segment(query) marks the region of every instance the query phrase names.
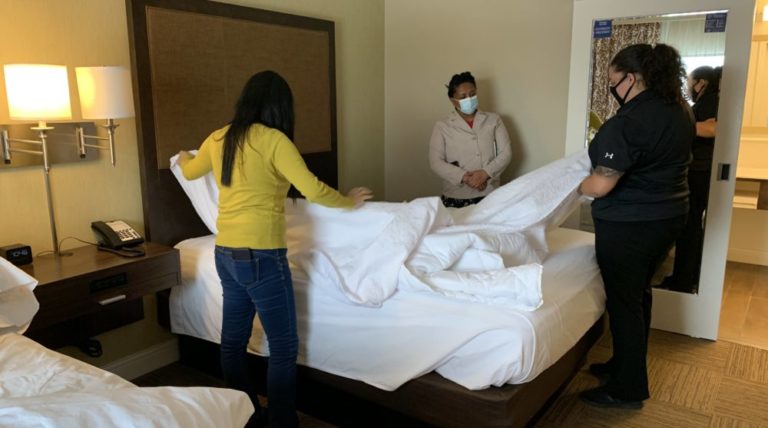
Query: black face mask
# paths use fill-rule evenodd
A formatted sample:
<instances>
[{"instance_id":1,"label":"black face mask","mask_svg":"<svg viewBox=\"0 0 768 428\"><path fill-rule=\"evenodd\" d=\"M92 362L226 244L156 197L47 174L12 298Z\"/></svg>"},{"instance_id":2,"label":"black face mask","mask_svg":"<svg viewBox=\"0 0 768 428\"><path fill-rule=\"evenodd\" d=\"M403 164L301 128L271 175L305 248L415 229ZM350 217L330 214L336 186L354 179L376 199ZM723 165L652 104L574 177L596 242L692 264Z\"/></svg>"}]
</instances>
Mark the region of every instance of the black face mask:
<instances>
[{"instance_id":1,"label":"black face mask","mask_svg":"<svg viewBox=\"0 0 768 428\"><path fill-rule=\"evenodd\" d=\"M700 82L700 78L692 85L690 89L692 100L695 103L702 94L706 88L706 83L698 92L694 89L696 85Z\"/></svg>"},{"instance_id":2,"label":"black face mask","mask_svg":"<svg viewBox=\"0 0 768 428\"><path fill-rule=\"evenodd\" d=\"M624 105L629 94L634 84L633 82L630 86L623 97L619 96L616 88L625 80L628 75L628 73L614 86L610 86L609 90L620 106Z\"/></svg>"}]
</instances>

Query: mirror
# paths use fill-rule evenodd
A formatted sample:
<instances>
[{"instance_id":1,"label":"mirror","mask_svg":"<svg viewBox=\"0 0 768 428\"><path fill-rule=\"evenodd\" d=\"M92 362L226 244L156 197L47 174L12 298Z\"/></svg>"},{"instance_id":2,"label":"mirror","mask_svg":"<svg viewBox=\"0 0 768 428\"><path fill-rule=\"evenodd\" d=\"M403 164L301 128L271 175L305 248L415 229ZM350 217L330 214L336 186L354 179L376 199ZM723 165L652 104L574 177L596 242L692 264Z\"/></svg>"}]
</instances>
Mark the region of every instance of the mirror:
<instances>
[{"instance_id":1,"label":"mirror","mask_svg":"<svg viewBox=\"0 0 768 428\"><path fill-rule=\"evenodd\" d=\"M687 293L697 293L701 266L713 154L715 140L712 119L716 120L719 103L720 67L724 64L727 11L713 11L637 17L594 20L591 46L590 85L586 125L585 142L587 146L604 122L614 116L619 106L609 91L608 76L608 66L614 55L627 46L640 43L654 44L663 43L676 48L682 57L688 80L680 82L684 93L696 116L697 126L697 136L692 146L692 162L689 167L690 211L688 225L667 258L662 263L652 283L655 287ZM585 217L591 220L591 216L582 216L582 225Z\"/></svg>"}]
</instances>

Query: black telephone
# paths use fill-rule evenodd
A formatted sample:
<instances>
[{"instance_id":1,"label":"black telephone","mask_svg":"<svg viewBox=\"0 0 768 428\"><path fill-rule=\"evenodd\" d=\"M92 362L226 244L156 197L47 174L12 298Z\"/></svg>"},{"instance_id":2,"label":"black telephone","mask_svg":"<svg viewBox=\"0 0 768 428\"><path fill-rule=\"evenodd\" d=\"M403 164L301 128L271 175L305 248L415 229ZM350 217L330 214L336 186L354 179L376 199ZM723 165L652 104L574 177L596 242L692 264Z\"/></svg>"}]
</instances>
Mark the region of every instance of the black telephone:
<instances>
[{"instance_id":1,"label":"black telephone","mask_svg":"<svg viewBox=\"0 0 768 428\"><path fill-rule=\"evenodd\" d=\"M100 250L109 251L121 255L129 257L134 257L143 256L144 252L140 249L128 248L145 242L142 236L126 223L120 220L106 221L108 222L96 221L91 223L91 227L100 235L101 241L99 247Z\"/></svg>"}]
</instances>

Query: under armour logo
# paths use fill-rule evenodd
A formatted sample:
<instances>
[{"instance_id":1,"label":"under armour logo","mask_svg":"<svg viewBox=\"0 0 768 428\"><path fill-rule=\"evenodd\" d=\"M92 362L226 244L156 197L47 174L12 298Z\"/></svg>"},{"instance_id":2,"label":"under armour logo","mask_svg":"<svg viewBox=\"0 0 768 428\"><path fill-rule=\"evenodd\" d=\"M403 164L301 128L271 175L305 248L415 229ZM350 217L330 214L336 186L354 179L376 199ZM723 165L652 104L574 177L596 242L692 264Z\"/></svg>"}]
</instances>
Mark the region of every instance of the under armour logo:
<instances>
[{"instance_id":1,"label":"under armour logo","mask_svg":"<svg viewBox=\"0 0 768 428\"><path fill-rule=\"evenodd\" d=\"M614 159L613 158L614 154L612 153L610 153L606 152L604 158Z\"/></svg>"}]
</instances>

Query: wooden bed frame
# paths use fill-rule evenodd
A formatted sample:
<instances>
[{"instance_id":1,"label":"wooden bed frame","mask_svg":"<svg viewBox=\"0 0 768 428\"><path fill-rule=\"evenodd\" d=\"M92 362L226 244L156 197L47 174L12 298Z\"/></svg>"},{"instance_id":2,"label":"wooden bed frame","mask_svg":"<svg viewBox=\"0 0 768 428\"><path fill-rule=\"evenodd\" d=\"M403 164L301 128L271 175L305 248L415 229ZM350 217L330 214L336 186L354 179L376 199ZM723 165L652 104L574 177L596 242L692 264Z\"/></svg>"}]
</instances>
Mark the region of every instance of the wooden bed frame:
<instances>
[{"instance_id":1,"label":"wooden bed frame","mask_svg":"<svg viewBox=\"0 0 768 428\"><path fill-rule=\"evenodd\" d=\"M153 52L163 50L151 45L162 33L152 29L150 18L156 20L166 12L180 14L181 20L202 15L226 19L248 20L264 25L296 30L301 37L308 30L311 37L327 37L327 63L321 58L317 61L322 73L327 73L328 111L315 112L312 120L331 123L316 125L327 129L327 142L319 147L303 147L297 143L310 169L324 181L335 187L337 182L334 48L334 26L332 22L200 0L126 0L128 14L138 131L141 181L146 235L150 241L173 245L184 239L210 234L168 168L167 156L182 148L191 148L199 144L206 135L190 135L187 129L166 129L188 121L155 110L171 94L155 88L160 67L153 63ZM299 369L298 404L301 410L338 425L389 426L521 427L530 423L567 384L584 363L587 352L603 333L602 318L557 362L530 383L470 391L434 373L415 378L391 393L366 384L305 367ZM181 362L218 374L218 345L186 336L180 336ZM175 132L199 139L180 147L178 139L162 138ZM254 356L254 364L263 382L266 362L263 358ZM209 130L222 126L202 112L195 120L211 123ZM317 74L309 69L309 79L316 79ZM162 13L149 17L149 11ZM297 95L297 104L303 98ZM206 49L195 45L195 49Z\"/></svg>"}]
</instances>

